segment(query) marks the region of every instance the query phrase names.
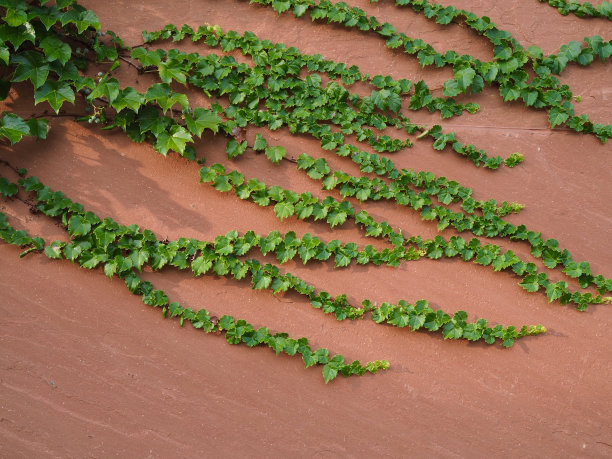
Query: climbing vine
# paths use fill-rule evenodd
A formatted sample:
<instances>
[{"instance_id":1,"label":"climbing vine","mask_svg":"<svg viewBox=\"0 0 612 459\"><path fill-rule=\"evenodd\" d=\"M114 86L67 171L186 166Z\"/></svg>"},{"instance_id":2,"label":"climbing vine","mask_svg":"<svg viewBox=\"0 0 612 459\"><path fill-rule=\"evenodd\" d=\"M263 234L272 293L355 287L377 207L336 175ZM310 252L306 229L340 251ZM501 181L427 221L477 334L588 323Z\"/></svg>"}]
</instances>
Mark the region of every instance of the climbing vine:
<instances>
[{"instance_id":1,"label":"climbing vine","mask_svg":"<svg viewBox=\"0 0 612 459\"><path fill-rule=\"evenodd\" d=\"M0 239L23 248L22 256L38 253L51 259L63 259L123 280L131 293L141 296L143 303L162 310L163 317L176 318L208 333L223 334L229 343L271 347L277 354L301 355L306 367L320 365L326 383L336 377L374 373L389 366L385 360L346 363L343 356L310 347L306 338L294 339L228 316L181 306L138 275L144 268L190 270L195 277L206 275L250 280L252 288L277 294L288 290L305 297L313 307L342 321L369 318L379 324L443 334L444 339L461 339L512 346L517 339L547 331L543 325L493 326L484 318L469 322L466 311L447 312L433 309L426 300L386 302L378 305L365 298L360 305L350 304L345 293L334 297L280 267L291 259L307 264L333 260L335 269L346 269L353 264L397 266L422 259L452 258L491 267L494 271L518 278L519 288L545 294L550 303L573 304L578 310L611 301L612 280L591 271L588 261L578 261L554 239L545 239L539 231L511 223L503 217L522 211L524 204L473 199L471 188L430 172L399 168L384 154L398 152L429 140L433 149L458 153L479 168L522 167L523 156L519 151L503 159L462 141L439 125L415 124L404 114L422 109L448 118L477 112L478 104L457 102L453 97L481 92L485 84L497 87L504 102L522 99L526 106L547 111L551 127L563 125L606 142L612 134L612 127L573 114L571 89L556 78L568 64L587 65L597 56L604 62L612 55L612 44L596 36L562 46L558 54L546 56L536 47L523 48L509 33L470 12L425 1L396 1L443 25L459 19L494 45L494 57L489 63L451 51L441 54L423 40L410 38L388 23L382 23L358 8L325 0L251 0L282 13L290 10L297 18L309 13L312 20L342 24L358 33L376 33L390 49L400 47L423 65L450 66L455 76L444 84L443 97L434 97L425 82L362 73L358 67L303 53L298 49L210 25L197 27L168 25L159 31L143 31L144 44L130 49L114 31L101 32L97 15L71 0L44 1L0 0L0 96L6 99L13 85L32 85L35 105L48 104L57 115L66 104L75 104L75 121L98 125L105 130L120 130L134 142L147 142L161 155L177 153L187 161L200 163L200 182L262 207L269 207L280 221L292 217L337 227L355 224L366 236L387 246L381 250L350 241L324 240L310 234L273 231L266 235L233 231L209 241L182 238L174 241L161 240L151 231L102 219L59 191L55 191L10 163L19 180L0 177L0 195L6 200L27 199L32 209L57 222L67 233L70 242L48 241L13 227L7 216L0 212ZM196 157L194 143L206 132L225 138L229 161L250 154L264 154L272 169L282 162L293 162L297 171L320 183L325 198L268 184L220 164L206 165ZM452 227L459 234L449 238L404 237L402 229L371 217L361 204L382 199L418 213L423 220L435 222L439 231ZM273 131L286 126L291 134L310 136L319 141L322 149L359 167L361 176L331 168L326 158L305 153L292 157L284 146L270 144L265 134L258 133L251 145L244 134L249 125ZM0 116L0 139L13 146L27 135L45 141L49 120L5 111ZM560 265L565 276L578 282L578 290L563 280L551 280L547 271L494 243L485 243L488 237L525 243L549 271ZM142 92L112 76L111 72L123 64L136 74L148 72L160 79ZM195 52L153 47L157 42L205 44ZM208 103L193 107L180 86L199 89ZM253 64L240 63L227 53L237 50ZM360 96L353 87L358 83L368 86L369 95ZM279 265L257 260L272 253Z\"/></svg>"}]
</instances>

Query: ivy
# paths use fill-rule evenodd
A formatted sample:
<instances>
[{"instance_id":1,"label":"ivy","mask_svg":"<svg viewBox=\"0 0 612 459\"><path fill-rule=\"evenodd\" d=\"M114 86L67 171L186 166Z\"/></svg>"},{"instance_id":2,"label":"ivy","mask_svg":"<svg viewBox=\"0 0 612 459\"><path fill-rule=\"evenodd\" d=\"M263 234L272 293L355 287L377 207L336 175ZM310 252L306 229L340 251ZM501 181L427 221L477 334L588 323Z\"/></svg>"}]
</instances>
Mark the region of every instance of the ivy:
<instances>
[{"instance_id":1,"label":"ivy","mask_svg":"<svg viewBox=\"0 0 612 459\"><path fill-rule=\"evenodd\" d=\"M610 126L591 122L586 115L574 116L571 91L556 78L569 64L588 65L596 58L606 61L612 54L612 44L597 36L563 45L558 53L546 57L538 47L523 48L509 33L468 11L423 1L397 0L396 5L409 7L442 25L458 19L493 43L493 60L486 62L451 51L441 54L430 45L341 2L306 0L259 0L251 2L269 5L279 14L287 12L380 35L387 45L415 56L422 65L451 66L455 77L444 84L442 97L434 98L425 82L363 74L357 67L300 52L297 48L262 40L252 33L225 32L217 26L167 26L159 31L142 33L145 41L190 39L218 49L206 54L138 47L131 50L111 30L102 34L95 14L70 0L33 5L17 0L0 3L4 13L0 25L0 65L8 68L4 92L13 84L33 86L35 104L46 103L58 114L66 103L82 102L88 112L76 116L78 120L99 123L105 130L119 129L135 142L148 141L162 156L175 152L194 162L194 140L207 133L224 137L229 160L261 151L273 167L289 161L335 196L318 197L267 184L217 163L200 169L200 179L220 191L271 209L280 220L310 220L336 228L355 223L367 237L382 239L383 249L288 232L271 231L268 235L231 231L208 242L185 238L162 242L150 231L102 219L31 177L19 181L25 192L35 195L35 210L62 223L71 241L49 243L12 228L5 214L0 213L0 239L25 249L21 256L38 251L53 259L66 259L86 269L98 269L110 278L117 276L149 306L162 308L164 317L175 317L209 333L223 333L230 344L267 345L278 354L301 355L306 367L321 365L325 383L340 375L360 375L389 367L386 361L344 363L344 358L325 349L311 350L305 337L296 340L224 315L219 319L202 309L196 312L171 301L165 293L137 277L144 268L190 270L194 276L212 275L250 280L252 288L277 294L291 290L307 298L313 307L340 320L368 319L390 326L441 333L444 339L463 339L512 346L516 339L545 332L544 326L492 326L483 318L470 323L464 310L450 314L432 308L427 301L350 305L345 293L334 297L271 263L263 264L248 255L274 256L280 265L299 259L303 264L329 261L338 270L355 264L394 267L426 257L430 259L456 258L516 277L524 290L543 293L551 303L574 304L578 310L610 301L612 280L591 272L588 261L574 261L570 253L540 233L502 218L523 208L522 204L474 199L470 188L426 171L398 169L384 153L395 153L427 138L435 151L452 151L485 168L516 167L524 158L518 151L505 159L464 143L438 125L418 126L403 114L408 110L430 110L445 118L478 111L476 103L456 103L454 96L480 93L486 84L497 86L504 101L521 100L529 107L547 110L551 127L566 125L579 132L593 134L604 142L612 135ZM306 134L320 141L321 148L358 166L362 175L352 175L331 167L325 158L302 153L294 161L285 147L270 144L260 132L250 146L244 135L250 125L275 130L286 127L292 135ZM359 202L388 200L417 213L440 231L452 227L457 233L451 238L411 236L355 207ZM48 120L4 112L0 118L0 138L13 145L27 136L46 139ZM590 292L574 291L566 281L551 279L546 271L495 244L485 244L480 238L503 238L528 244L533 256L541 259L546 269L557 269ZM141 92L109 75L123 60L137 71L154 73L160 80ZM200 90L212 101L207 107L191 106L182 85ZM0 176L0 195L5 199L20 199L18 185ZM87 62L95 58L102 70L96 77L86 77ZM241 63L226 53L237 50L252 60L253 66ZM351 89L358 81L368 86L364 96Z\"/></svg>"}]
</instances>

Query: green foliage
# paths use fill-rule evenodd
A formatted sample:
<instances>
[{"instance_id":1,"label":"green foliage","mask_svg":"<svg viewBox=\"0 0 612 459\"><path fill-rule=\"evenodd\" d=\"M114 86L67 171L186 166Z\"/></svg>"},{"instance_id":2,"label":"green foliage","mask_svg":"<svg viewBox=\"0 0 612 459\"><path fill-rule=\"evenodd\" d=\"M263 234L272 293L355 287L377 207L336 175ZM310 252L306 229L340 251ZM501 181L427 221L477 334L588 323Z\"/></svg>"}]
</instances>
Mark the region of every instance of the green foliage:
<instances>
[{"instance_id":1,"label":"green foliage","mask_svg":"<svg viewBox=\"0 0 612 459\"><path fill-rule=\"evenodd\" d=\"M458 104L451 97L482 92L485 83L497 86L504 101L521 100L529 107L547 110L551 127L566 125L576 131L595 135L604 143L612 134L612 126L591 122L586 115L574 116L571 91L555 77L570 63L587 66L598 56L603 62L612 55L612 44L597 36L563 45L557 55L544 56L538 47L523 48L509 33L470 12L423 1L398 1L442 25L458 19L490 41L495 52L488 63L451 50L442 54L421 39L412 39L392 26L342 2L299 0L252 0L272 7L279 14L286 12L379 35L387 45L415 56L422 65L452 66L453 78L443 84L444 98L433 97L424 81L395 80L389 75L363 75L359 69L257 38L253 33L224 32L218 26L184 27L169 25L160 31L143 33L146 42L162 39L202 41L217 51L204 55L175 50L129 48L111 31L110 46L101 42L96 15L70 0L59 0L56 6L1 5L7 11L0 25L0 61L11 70L3 90L14 84L32 84L35 104L47 101L57 114L65 102L75 103L78 96L91 112L79 119L102 124L104 129L120 129L136 142L148 141L164 156L173 151L195 161L194 137L201 138L208 130L227 139L226 152L231 160L252 151L263 152L273 166L291 161L284 146L270 145L258 132L251 147L245 139L248 125L275 130L285 127L294 135L308 135L320 141L322 148L359 166L362 176L332 169L326 159L300 154L295 166L340 198L321 198L264 183L217 164L200 169L200 178L220 192L233 192L237 197L271 209L281 221L291 217L321 222L334 229L353 221L367 237L380 238L388 246L381 250L333 240L325 242L315 236L274 231L266 236L232 231L211 241L188 240L160 241L150 231L103 220L31 177L19 181L25 192L36 194L36 210L61 221L71 241L47 244L11 227L0 212L0 239L26 249L22 256L36 250L55 260L65 258L87 269L100 268L108 278L121 277L131 292L142 296L143 302L209 333L223 333L229 343L271 347L276 354L301 355L306 367L321 364L325 383L341 375L359 375L388 368L387 361L345 363L344 357L309 348L306 338L295 340L226 315L217 320L206 311L184 308L137 275L144 267L190 269L194 276L212 275L251 280L252 289L279 293L293 291L305 297L315 308L340 320L355 320L370 316L375 323L443 334L444 339L481 340L510 348L517 339L547 331L541 326L489 326L485 318L470 323L464 310L450 315L431 308L426 301L373 304L366 299L359 308L349 304L345 294L333 297L274 265L243 258L255 250L275 257L281 265L298 258L305 264L333 260L334 267L342 270L353 263L396 266L410 260L455 258L519 277L522 289L545 294L549 302L572 303L580 310L609 300L601 295L612 290L612 280L593 274L587 262L576 262L554 239L544 240L541 234L502 219L523 209L521 204L472 199L472 190L431 172L397 169L391 159L378 153L395 152L412 146L412 139L385 134L391 130L432 140L433 150L452 151L481 166L494 170L503 164L512 168L524 160L519 152L503 160L458 139L438 125L426 127L413 124L401 111L427 109L446 118L479 109L475 103ZM418 212L423 220L435 222L439 231L449 228L483 238L504 238L526 242L548 270L558 266L582 288L595 287L599 295L571 290L567 282L550 280L546 272L495 244L483 244L479 238L403 236L402 231L355 208L349 198L365 201L389 200ZM80 76L87 64L83 54L91 52L109 73L128 52L136 69L156 74L160 80L141 93L101 71L95 79ZM46 139L48 121L4 112L0 120L0 137L13 144L28 136ZM191 107L185 93L174 91L174 82L200 90L214 102L208 107ZM19 187L0 177L0 195L7 199L16 196ZM372 87L367 98L350 91L350 86L360 81ZM252 59L254 66L239 63L226 53L235 49ZM369 153L346 140L350 135L377 153ZM88 50L73 49L75 39Z\"/></svg>"}]
</instances>

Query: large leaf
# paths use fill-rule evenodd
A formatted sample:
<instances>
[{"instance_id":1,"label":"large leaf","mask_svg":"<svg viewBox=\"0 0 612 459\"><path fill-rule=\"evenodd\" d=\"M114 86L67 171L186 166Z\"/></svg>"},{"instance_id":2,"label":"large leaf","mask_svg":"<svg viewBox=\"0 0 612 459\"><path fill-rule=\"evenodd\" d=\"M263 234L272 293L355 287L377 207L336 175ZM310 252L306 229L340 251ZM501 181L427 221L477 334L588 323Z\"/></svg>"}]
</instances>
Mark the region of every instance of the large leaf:
<instances>
[{"instance_id":1,"label":"large leaf","mask_svg":"<svg viewBox=\"0 0 612 459\"><path fill-rule=\"evenodd\" d=\"M68 44L63 42L56 37L49 36L44 39L40 42L40 47L43 51L48 61L56 60L64 64L70 59L71 55L71 48Z\"/></svg>"},{"instance_id":2,"label":"large leaf","mask_svg":"<svg viewBox=\"0 0 612 459\"><path fill-rule=\"evenodd\" d=\"M12 81L15 82L20 82L29 79L36 89L42 86L47 79L50 68L44 57L41 53L34 51L25 51L25 52L18 54L12 56L11 61L13 64L17 64Z\"/></svg>"},{"instance_id":3,"label":"large leaf","mask_svg":"<svg viewBox=\"0 0 612 459\"><path fill-rule=\"evenodd\" d=\"M35 91L35 105L45 101L49 103L57 114L64 102L74 103L75 97L73 90L67 82L46 81L44 85Z\"/></svg>"},{"instance_id":4,"label":"large leaf","mask_svg":"<svg viewBox=\"0 0 612 459\"><path fill-rule=\"evenodd\" d=\"M36 36L34 29L29 22L17 27L12 27L7 24L0 24L0 43L5 43L10 42L16 51L25 41L29 41L34 44Z\"/></svg>"},{"instance_id":5,"label":"large leaf","mask_svg":"<svg viewBox=\"0 0 612 459\"><path fill-rule=\"evenodd\" d=\"M181 154L185 152L186 143L193 140L189 132L181 126L172 126L169 132L163 132L158 135L155 145L156 150L165 156L167 155L168 151L172 150Z\"/></svg>"},{"instance_id":6,"label":"large leaf","mask_svg":"<svg viewBox=\"0 0 612 459\"><path fill-rule=\"evenodd\" d=\"M201 107L199 107L193 110L193 114L185 113L185 121L190 132L200 137L205 129L209 129L217 134L221 120L214 111L205 109Z\"/></svg>"}]
</instances>

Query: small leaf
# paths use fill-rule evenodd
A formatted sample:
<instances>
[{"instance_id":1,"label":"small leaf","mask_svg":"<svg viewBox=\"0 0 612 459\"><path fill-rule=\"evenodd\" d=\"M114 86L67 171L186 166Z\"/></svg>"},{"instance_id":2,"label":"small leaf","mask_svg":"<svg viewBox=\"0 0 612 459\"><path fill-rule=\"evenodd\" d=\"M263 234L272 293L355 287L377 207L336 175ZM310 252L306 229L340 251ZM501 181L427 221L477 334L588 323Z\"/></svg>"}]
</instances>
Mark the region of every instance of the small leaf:
<instances>
[{"instance_id":1,"label":"small leaf","mask_svg":"<svg viewBox=\"0 0 612 459\"><path fill-rule=\"evenodd\" d=\"M267 142L264 137L261 134L257 133L256 136L254 143L253 150L257 151L261 151L265 150L267 146Z\"/></svg>"},{"instance_id":2,"label":"small leaf","mask_svg":"<svg viewBox=\"0 0 612 459\"><path fill-rule=\"evenodd\" d=\"M21 118L13 113L7 113L5 112L3 117L0 120L0 136L5 136L13 144L21 140L24 135L30 135L31 133L29 125Z\"/></svg>"},{"instance_id":3,"label":"small leaf","mask_svg":"<svg viewBox=\"0 0 612 459\"><path fill-rule=\"evenodd\" d=\"M337 376L338 372L338 370L334 368L328 363L328 364L324 365L323 370L323 376L326 384Z\"/></svg>"},{"instance_id":4,"label":"small leaf","mask_svg":"<svg viewBox=\"0 0 612 459\"><path fill-rule=\"evenodd\" d=\"M285 157L287 152L285 148L281 146L272 146L274 147L269 147L265 149L265 153L267 158L274 163L277 164Z\"/></svg>"},{"instance_id":5,"label":"small leaf","mask_svg":"<svg viewBox=\"0 0 612 459\"><path fill-rule=\"evenodd\" d=\"M45 119L30 118L27 122L30 130L30 134L38 139L42 139L42 140L46 139L48 131L48 121Z\"/></svg>"}]
</instances>

